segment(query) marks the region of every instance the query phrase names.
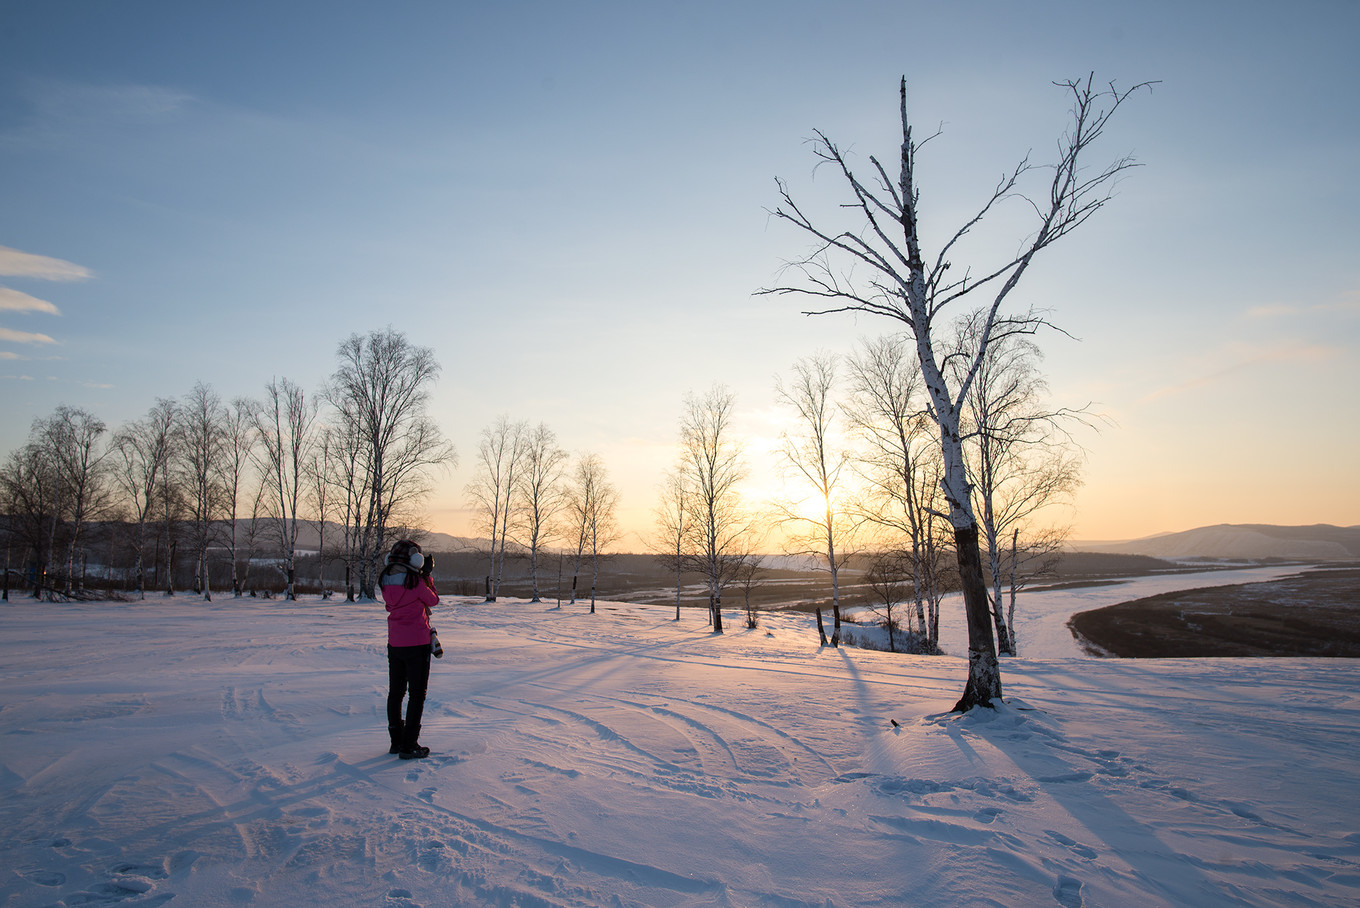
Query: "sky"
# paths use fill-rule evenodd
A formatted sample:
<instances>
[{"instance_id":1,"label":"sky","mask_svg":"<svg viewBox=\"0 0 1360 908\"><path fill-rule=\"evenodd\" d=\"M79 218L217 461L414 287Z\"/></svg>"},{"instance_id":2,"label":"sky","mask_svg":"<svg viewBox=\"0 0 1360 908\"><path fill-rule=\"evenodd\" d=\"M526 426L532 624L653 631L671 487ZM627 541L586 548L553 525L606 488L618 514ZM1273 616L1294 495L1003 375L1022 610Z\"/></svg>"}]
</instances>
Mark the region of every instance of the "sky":
<instances>
[{"instance_id":1,"label":"sky","mask_svg":"<svg viewBox=\"0 0 1360 908\"><path fill-rule=\"evenodd\" d=\"M779 486L770 453L788 422L772 388L800 357L841 352L901 326L866 316L804 316L798 299L756 294L808 249L805 239L773 218L779 177L815 211L835 216L839 187L830 171L817 171L807 139L819 129L859 156L896 154L899 78L908 79L910 114L921 132L940 130L917 157L925 247L929 257L1022 157L1049 161L1068 119L1068 99L1054 81L1157 82L1121 109L1091 160L1137 159L1108 207L1037 261L1014 295L1015 305L1044 307L1063 331L1042 338L1053 402L1099 412L1101 429L1083 434L1085 483L1064 518L1077 540L1127 539L1217 523L1360 524L1360 258L1359 98L1359 3L1005 3L356 3L0 2L0 453L21 445L33 420L63 404L85 408L114 428L204 381L225 398L259 394L274 376L318 392L345 336L393 327L434 351L443 369L430 409L461 455L430 501L429 528L463 535L480 431L501 415L551 426L567 450L599 452L620 492L625 549L642 546L662 474L672 462L684 398L719 383L734 391L755 494ZM998 216L998 246L977 248L973 268L1025 235L1019 210Z\"/></svg>"}]
</instances>

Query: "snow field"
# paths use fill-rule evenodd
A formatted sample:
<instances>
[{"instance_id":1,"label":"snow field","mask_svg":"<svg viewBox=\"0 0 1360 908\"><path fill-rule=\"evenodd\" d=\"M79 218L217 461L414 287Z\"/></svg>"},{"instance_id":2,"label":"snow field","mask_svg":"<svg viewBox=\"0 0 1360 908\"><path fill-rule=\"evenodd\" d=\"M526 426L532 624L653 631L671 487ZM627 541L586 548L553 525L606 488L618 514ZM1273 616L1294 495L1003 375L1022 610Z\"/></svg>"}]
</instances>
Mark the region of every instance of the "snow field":
<instances>
[{"instance_id":1,"label":"snow field","mask_svg":"<svg viewBox=\"0 0 1360 908\"><path fill-rule=\"evenodd\" d=\"M386 754L384 620L380 604L151 597L140 603L48 604L20 598L0 608L0 865L3 905L585 905L956 906L1338 905L1360 903L1360 773L1353 754L1360 723L1360 666L1349 660L1108 660L1016 658L1003 665L1008 702L992 713L947 714L963 685L964 661L820 647L806 615L769 615L761 628L710 635L700 614L603 602L597 615L544 603L444 600L435 619L447 654L434 663L423 740L435 753L421 762Z\"/></svg>"}]
</instances>

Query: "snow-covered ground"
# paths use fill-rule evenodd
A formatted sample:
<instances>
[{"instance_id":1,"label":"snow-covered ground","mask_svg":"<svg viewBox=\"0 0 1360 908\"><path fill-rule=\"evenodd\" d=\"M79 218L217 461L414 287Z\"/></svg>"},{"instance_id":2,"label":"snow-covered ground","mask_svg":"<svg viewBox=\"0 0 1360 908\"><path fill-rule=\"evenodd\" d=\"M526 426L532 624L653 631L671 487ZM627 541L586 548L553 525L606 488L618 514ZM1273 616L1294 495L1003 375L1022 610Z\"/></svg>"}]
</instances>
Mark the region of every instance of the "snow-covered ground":
<instances>
[{"instance_id":1,"label":"snow-covered ground","mask_svg":"<svg viewBox=\"0 0 1360 908\"><path fill-rule=\"evenodd\" d=\"M1021 626L1023 657L1005 662L1006 703L1000 710L948 715L963 685L964 660L818 648L806 616L773 616L750 632L729 612L729 633L711 636L696 611L677 624L668 608L605 604L592 616L579 606L445 599L436 621L447 653L433 671L424 739L435 755L406 763L386 754L384 620L381 605L151 597L143 603L50 604L19 598L0 608L0 897L4 905L369 905L1076 906L1336 905L1360 903L1360 664L1351 660L1095 660L1080 656L1063 625L1070 611L1194 585L1183 576L1031 596ZM1206 586L1261 576L1213 574ZM961 625L946 614L946 645Z\"/></svg>"}]
</instances>

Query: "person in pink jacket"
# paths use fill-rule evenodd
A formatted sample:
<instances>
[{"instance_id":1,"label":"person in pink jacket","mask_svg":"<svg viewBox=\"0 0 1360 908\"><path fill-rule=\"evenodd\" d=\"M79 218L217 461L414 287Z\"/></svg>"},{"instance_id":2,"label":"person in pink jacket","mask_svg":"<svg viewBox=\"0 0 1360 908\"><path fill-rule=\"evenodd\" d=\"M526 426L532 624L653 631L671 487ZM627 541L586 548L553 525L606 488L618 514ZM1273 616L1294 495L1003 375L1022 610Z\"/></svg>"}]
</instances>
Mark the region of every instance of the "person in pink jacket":
<instances>
[{"instance_id":1,"label":"person in pink jacket","mask_svg":"<svg viewBox=\"0 0 1360 908\"><path fill-rule=\"evenodd\" d=\"M432 636L430 613L438 598L428 567L433 564L413 541L403 540L394 544L378 581L388 617L389 692L387 706L391 753L398 754L401 759L419 759L429 755L429 748L420 745L418 741L430 669ZM402 699L407 699L406 717L402 718Z\"/></svg>"}]
</instances>

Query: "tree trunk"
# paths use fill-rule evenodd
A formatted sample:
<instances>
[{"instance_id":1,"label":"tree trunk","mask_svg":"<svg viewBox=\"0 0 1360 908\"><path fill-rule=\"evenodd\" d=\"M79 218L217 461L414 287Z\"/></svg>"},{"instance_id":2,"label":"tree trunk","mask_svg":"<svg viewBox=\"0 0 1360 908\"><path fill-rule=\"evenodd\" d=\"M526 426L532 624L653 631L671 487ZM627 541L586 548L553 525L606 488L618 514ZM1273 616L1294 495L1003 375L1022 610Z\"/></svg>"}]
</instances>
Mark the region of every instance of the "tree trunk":
<instances>
[{"instance_id":1,"label":"tree trunk","mask_svg":"<svg viewBox=\"0 0 1360 908\"><path fill-rule=\"evenodd\" d=\"M590 614L596 614L596 604L598 573L598 553L592 558L592 565L591 600Z\"/></svg>"},{"instance_id":2,"label":"tree trunk","mask_svg":"<svg viewBox=\"0 0 1360 908\"><path fill-rule=\"evenodd\" d=\"M532 597L531 602L536 603L541 602L538 579L538 545L536 537L531 547L530 560L532 591Z\"/></svg>"},{"instance_id":3,"label":"tree trunk","mask_svg":"<svg viewBox=\"0 0 1360 908\"><path fill-rule=\"evenodd\" d=\"M176 554L177 543L172 541L167 548L167 557L166 596L173 596L175 592L174 579L173 573ZM169 524L167 520L167 533L168 535Z\"/></svg>"},{"instance_id":4,"label":"tree trunk","mask_svg":"<svg viewBox=\"0 0 1360 908\"><path fill-rule=\"evenodd\" d=\"M995 707L992 701L1002 698L1001 676L994 638L988 597L980 554L977 524L954 529L958 565L969 632L969 667L968 678L963 695L954 708L954 712L964 712L976 706Z\"/></svg>"},{"instance_id":5,"label":"tree trunk","mask_svg":"<svg viewBox=\"0 0 1360 908\"><path fill-rule=\"evenodd\" d=\"M838 648L841 640L841 627L842 623L840 605L838 568L832 528L833 524L833 517L830 506L830 498L828 494L827 498L828 504L826 516L828 562L832 583L832 593L834 626L831 641L833 648ZM823 468L823 478L827 474Z\"/></svg>"},{"instance_id":6,"label":"tree trunk","mask_svg":"<svg viewBox=\"0 0 1360 908\"><path fill-rule=\"evenodd\" d=\"M1010 592L1007 617L1007 626L1009 637L1009 653L1015 655L1018 651L1014 621L1015 606L1017 590L1018 554L1018 534L1019 530L1017 526L1013 532L1011 555L1010 586Z\"/></svg>"}]
</instances>

